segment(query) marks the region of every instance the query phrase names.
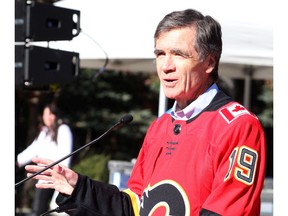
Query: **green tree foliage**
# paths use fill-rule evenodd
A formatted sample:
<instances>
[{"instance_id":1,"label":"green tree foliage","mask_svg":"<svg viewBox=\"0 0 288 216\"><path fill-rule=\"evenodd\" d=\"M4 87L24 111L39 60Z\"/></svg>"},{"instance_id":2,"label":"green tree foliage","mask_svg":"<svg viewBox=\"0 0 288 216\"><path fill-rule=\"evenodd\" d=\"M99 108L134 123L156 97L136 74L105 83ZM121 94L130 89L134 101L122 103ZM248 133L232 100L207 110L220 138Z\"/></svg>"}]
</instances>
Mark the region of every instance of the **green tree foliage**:
<instances>
[{"instance_id":1,"label":"green tree foliage","mask_svg":"<svg viewBox=\"0 0 288 216\"><path fill-rule=\"evenodd\" d=\"M88 157L82 159L79 163L75 164L72 168L73 170L79 173L84 174L95 180L98 180L104 182L108 182L109 180L109 171L107 167L107 165L110 159L110 156L101 154L95 154Z\"/></svg>"},{"instance_id":2,"label":"green tree foliage","mask_svg":"<svg viewBox=\"0 0 288 216\"><path fill-rule=\"evenodd\" d=\"M96 138L113 125L123 116L130 112L133 116L134 120L128 125L119 129L107 138L103 138L100 144L96 144L100 148L94 147L100 152L112 154L112 158L118 159L119 155L125 155L129 160L133 157L136 157L148 126L157 115L158 105L155 101L158 101L158 90L159 88L158 79L155 75L140 73L127 73L111 71L107 71L103 73L95 79L91 75L96 71L90 70L84 70L79 78L70 84L64 86L57 93L57 100L59 105L64 111L66 116L73 128L86 131L86 142ZM152 89L153 85L150 83L156 83L158 88Z\"/></svg>"},{"instance_id":3,"label":"green tree foliage","mask_svg":"<svg viewBox=\"0 0 288 216\"><path fill-rule=\"evenodd\" d=\"M263 102L264 105L262 111L258 116L262 123L264 127L273 127L273 91L272 84L271 82L267 82L261 87L262 93L258 95L258 99Z\"/></svg>"},{"instance_id":4,"label":"green tree foliage","mask_svg":"<svg viewBox=\"0 0 288 216\"><path fill-rule=\"evenodd\" d=\"M81 71L80 75L72 82L65 84L61 84L51 85L47 88L29 89L18 89L16 95L18 116L19 120L23 121L21 129L16 127L16 136L21 142L17 143L18 149L24 149L28 142L23 142L24 139L20 136L23 128L28 128L27 121L22 120L29 117L22 112L29 109L27 101L31 100L31 95L39 95L39 105L48 98L55 100L62 111L64 118L70 125L74 136L74 150L97 138L119 121L121 117L128 113L133 114L133 121L129 124L114 130L89 147L76 154L72 158L72 166L85 174L98 179L103 179L107 170L107 165L104 165L108 159L123 160L129 161L136 157L140 148L146 131L148 126L157 115L158 107L158 96L159 82L156 74L138 73L128 73L113 71L106 71L96 78L92 75L98 71L87 69ZM101 170L99 166L106 168ZM30 119L38 117L35 115ZM26 106L19 106L21 104Z\"/></svg>"}]
</instances>

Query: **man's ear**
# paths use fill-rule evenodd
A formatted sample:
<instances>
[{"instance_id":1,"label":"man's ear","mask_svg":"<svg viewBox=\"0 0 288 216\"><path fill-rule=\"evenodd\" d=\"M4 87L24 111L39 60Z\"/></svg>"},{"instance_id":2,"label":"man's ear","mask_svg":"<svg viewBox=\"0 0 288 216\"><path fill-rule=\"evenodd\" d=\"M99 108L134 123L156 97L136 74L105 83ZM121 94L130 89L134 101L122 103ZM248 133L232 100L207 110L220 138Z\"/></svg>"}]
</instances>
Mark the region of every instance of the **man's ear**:
<instances>
[{"instance_id":1,"label":"man's ear","mask_svg":"<svg viewBox=\"0 0 288 216\"><path fill-rule=\"evenodd\" d=\"M215 58L209 55L206 59L206 63L207 67L206 71L207 73L211 73L215 67L216 65L216 63Z\"/></svg>"}]
</instances>

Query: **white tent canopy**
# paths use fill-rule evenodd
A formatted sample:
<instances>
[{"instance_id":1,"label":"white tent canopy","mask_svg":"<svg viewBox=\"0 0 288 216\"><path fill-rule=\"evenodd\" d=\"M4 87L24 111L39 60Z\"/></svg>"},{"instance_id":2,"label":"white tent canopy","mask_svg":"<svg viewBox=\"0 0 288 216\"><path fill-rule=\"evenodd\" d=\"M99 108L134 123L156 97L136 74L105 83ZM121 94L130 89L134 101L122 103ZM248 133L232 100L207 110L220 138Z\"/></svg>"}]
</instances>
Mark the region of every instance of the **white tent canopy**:
<instances>
[{"instance_id":1,"label":"white tent canopy","mask_svg":"<svg viewBox=\"0 0 288 216\"><path fill-rule=\"evenodd\" d=\"M111 0L107 0L99 2L92 0L62 0L54 4L57 6L81 11L80 12L80 24L82 32L71 41L61 42L61 49L70 50L80 53L80 59L103 59L105 56L102 50L103 48L108 55L109 59L151 59L154 57L153 52L153 35L157 24L162 19L164 15L174 10L178 10L188 8L194 8L201 11L205 15L211 15L222 24L223 39L223 51L221 62L226 63L246 64L268 66L272 66L273 62L272 54L273 52L273 34L271 14L272 1L250 1L246 0L236 2L227 0L191 1L185 0L181 1L159 0L153 2L145 1L121 0L123 1ZM60 47L58 41L56 46Z\"/></svg>"}]
</instances>

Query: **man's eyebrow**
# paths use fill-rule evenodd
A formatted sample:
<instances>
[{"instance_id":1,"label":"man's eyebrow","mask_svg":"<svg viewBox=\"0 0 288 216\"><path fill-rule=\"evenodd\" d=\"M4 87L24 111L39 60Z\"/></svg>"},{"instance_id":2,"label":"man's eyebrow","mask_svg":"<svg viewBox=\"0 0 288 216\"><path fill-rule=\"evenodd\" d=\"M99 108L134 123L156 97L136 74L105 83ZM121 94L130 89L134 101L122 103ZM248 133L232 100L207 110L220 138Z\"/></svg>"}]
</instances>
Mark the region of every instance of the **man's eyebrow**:
<instances>
[{"instance_id":1,"label":"man's eyebrow","mask_svg":"<svg viewBox=\"0 0 288 216\"><path fill-rule=\"evenodd\" d=\"M193 56L187 52L179 49L172 49L171 52L173 54L179 54L183 56L184 57L188 58L192 58Z\"/></svg>"},{"instance_id":2,"label":"man's eyebrow","mask_svg":"<svg viewBox=\"0 0 288 216\"><path fill-rule=\"evenodd\" d=\"M158 49L154 49L154 54L156 55L164 51L161 51L163 50Z\"/></svg>"},{"instance_id":3,"label":"man's eyebrow","mask_svg":"<svg viewBox=\"0 0 288 216\"><path fill-rule=\"evenodd\" d=\"M170 53L174 55L177 54L175 55L180 55L186 58L193 58L193 55L192 55L185 51L178 49L172 49L171 48ZM160 49L155 49L154 52L155 55L157 55L165 51L162 50Z\"/></svg>"}]
</instances>

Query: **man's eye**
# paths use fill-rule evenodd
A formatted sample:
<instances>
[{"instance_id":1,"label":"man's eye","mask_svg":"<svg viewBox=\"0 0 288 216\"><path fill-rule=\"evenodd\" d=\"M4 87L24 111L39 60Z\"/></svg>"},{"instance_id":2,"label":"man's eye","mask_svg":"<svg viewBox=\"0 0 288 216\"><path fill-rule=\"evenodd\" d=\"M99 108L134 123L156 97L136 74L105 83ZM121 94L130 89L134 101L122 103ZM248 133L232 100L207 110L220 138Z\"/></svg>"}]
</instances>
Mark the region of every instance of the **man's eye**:
<instances>
[{"instance_id":1,"label":"man's eye","mask_svg":"<svg viewBox=\"0 0 288 216\"><path fill-rule=\"evenodd\" d=\"M178 52L174 54L175 56L181 58L179 57L187 59L188 58L192 58L187 54L182 52Z\"/></svg>"},{"instance_id":2,"label":"man's eye","mask_svg":"<svg viewBox=\"0 0 288 216\"><path fill-rule=\"evenodd\" d=\"M180 52L175 52L174 55L177 56L185 58L189 57L188 56L186 53Z\"/></svg>"},{"instance_id":3,"label":"man's eye","mask_svg":"<svg viewBox=\"0 0 288 216\"><path fill-rule=\"evenodd\" d=\"M179 59L179 58L183 59L181 58L188 58L184 55L182 54L184 53L175 53L174 56Z\"/></svg>"},{"instance_id":4,"label":"man's eye","mask_svg":"<svg viewBox=\"0 0 288 216\"><path fill-rule=\"evenodd\" d=\"M158 52L160 53L155 53L156 57L163 56L166 54L163 52Z\"/></svg>"}]
</instances>

